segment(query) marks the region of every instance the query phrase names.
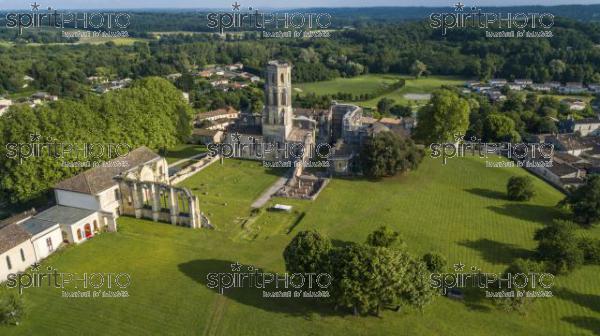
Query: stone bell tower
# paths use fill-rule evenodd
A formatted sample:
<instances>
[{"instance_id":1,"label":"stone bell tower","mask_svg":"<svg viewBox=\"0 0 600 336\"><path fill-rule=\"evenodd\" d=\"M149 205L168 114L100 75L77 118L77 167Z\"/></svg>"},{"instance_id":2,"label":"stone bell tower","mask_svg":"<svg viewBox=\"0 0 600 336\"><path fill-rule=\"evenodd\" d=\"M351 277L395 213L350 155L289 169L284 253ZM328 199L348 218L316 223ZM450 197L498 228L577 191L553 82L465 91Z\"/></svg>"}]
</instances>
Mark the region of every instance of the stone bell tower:
<instances>
[{"instance_id":1,"label":"stone bell tower","mask_svg":"<svg viewBox=\"0 0 600 336\"><path fill-rule=\"evenodd\" d=\"M292 95L291 76L291 65L287 63L276 61L270 61L267 66L265 87L266 103L262 115L262 132L264 139L268 142L275 142L284 143L288 137L292 129L293 112L291 99Z\"/></svg>"}]
</instances>

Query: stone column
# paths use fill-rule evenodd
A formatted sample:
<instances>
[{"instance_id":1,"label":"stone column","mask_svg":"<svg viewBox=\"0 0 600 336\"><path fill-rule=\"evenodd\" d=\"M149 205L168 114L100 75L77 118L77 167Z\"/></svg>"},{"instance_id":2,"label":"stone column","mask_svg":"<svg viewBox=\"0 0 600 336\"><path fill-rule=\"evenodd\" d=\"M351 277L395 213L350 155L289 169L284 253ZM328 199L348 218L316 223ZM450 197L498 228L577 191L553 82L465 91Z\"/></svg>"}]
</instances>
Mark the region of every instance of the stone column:
<instances>
[{"instance_id":1,"label":"stone column","mask_svg":"<svg viewBox=\"0 0 600 336\"><path fill-rule=\"evenodd\" d=\"M197 211L197 198L196 200L194 196L187 198L188 202L189 211L190 219L190 227L193 228L198 228L199 226L199 211Z\"/></svg>"},{"instance_id":2,"label":"stone column","mask_svg":"<svg viewBox=\"0 0 600 336\"><path fill-rule=\"evenodd\" d=\"M140 191L138 187L137 183L133 182L132 184L132 188L129 189L133 191L132 192L133 204L135 216L138 219L142 217L142 203L140 199Z\"/></svg>"},{"instance_id":3,"label":"stone column","mask_svg":"<svg viewBox=\"0 0 600 336\"><path fill-rule=\"evenodd\" d=\"M114 216L110 216L108 217L104 217L107 219L108 225L108 231L111 232L116 232L117 230L117 224L115 219Z\"/></svg>"},{"instance_id":4,"label":"stone column","mask_svg":"<svg viewBox=\"0 0 600 336\"><path fill-rule=\"evenodd\" d=\"M159 187L153 183L150 186L152 210L152 217L155 222L159 220L160 212L161 208L160 203L160 196Z\"/></svg>"},{"instance_id":5,"label":"stone column","mask_svg":"<svg viewBox=\"0 0 600 336\"><path fill-rule=\"evenodd\" d=\"M176 200L177 193L176 193L174 188L170 187L169 188L169 205L171 222L173 225L177 225L178 221L178 216L179 212L177 198Z\"/></svg>"}]
</instances>

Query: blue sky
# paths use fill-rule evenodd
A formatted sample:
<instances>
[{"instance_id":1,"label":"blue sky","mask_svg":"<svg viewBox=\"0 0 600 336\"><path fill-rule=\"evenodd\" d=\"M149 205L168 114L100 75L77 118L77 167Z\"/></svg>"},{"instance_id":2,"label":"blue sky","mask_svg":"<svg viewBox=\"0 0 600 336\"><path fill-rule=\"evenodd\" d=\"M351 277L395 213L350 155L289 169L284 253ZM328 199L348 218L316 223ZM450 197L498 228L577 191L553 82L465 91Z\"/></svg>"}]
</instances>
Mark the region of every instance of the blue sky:
<instances>
[{"instance_id":1,"label":"blue sky","mask_svg":"<svg viewBox=\"0 0 600 336\"><path fill-rule=\"evenodd\" d=\"M57 9L90 8L222 8L229 7L235 1L213 0L107 0L40 0L36 1L44 7L50 6ZM243 6L252 6L256 8L311 7L350 7L373 6L449 6L458 1L438 0L367 0L291 0L237 0ZM527 5L535 4L544 5L573 4L600 4L600 0L473 0L460 0L468 6L476 5L478 7L494 6ZM29 8L32 1L0 0L0 9L22 9Z\"/></svg>"}]
</instances>

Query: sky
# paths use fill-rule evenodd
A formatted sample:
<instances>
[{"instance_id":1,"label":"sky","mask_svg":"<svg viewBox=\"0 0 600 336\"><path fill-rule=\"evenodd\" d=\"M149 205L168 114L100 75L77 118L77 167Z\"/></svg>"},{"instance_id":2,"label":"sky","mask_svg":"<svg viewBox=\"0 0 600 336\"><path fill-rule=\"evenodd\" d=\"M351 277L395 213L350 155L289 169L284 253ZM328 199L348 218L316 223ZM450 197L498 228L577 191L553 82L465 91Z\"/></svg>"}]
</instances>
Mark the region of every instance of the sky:
<instances>
[{"instance_id":1,"label":"sky","mask_svg":"<svg viewBox=\"0 0 600 336\"><path fill-rule=\"evenodd\" d=\"M50 6L57 9L117 8L230 8L234 0L110 0L36 0L44 8ZM250 6L257 8L321 7L345 7L400 6L416 6L439 7L450 6L459 1L439 0L360 0L253 0L237 0L243 7ZM589 4L600 4L600 0L460 0L467 6L485 7L496 6L531 5ZM29 9L34 1L6 0L0 0L0 9Z\"/></svg>"}]
</instances>

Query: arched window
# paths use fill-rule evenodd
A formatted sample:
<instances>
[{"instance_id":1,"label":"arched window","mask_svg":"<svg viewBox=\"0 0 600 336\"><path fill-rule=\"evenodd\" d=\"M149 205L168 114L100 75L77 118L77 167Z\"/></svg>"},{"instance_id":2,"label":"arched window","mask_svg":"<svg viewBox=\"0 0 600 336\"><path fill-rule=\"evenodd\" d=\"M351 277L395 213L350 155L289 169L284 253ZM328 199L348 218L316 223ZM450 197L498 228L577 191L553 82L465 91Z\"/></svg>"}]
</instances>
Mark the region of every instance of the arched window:
<instances>
[{"instance_id":1,"label":"arched window","mask_svg":"<svg viewBox=\"0 0 600 336\"><path fill-rule=\"evenodd\" d=\"M92 232L91 227L89 223L86 223L84 227L85 235L86 238L90 238L92 236Z\"/></svg>"},{"instance_id":2,"label":"arched window","mask_svg":"<svg viewBox=\"0 0 600 336\"><path fill-rule=\"evenodd\" d=\"M25 261L25 256L24 251L21 247L20 252L20 253L22 261Z\"/></svg>"},{"instance_id":3,"label":"arched window","mask_svg":"<svg viewBox=\"0 0 600 336\"><path fill-rule=\"evenodd\" d=\"M280 84L284 84L285 82L284 76L283 72L280 76Z\"/></svg>"},{"instance_id":4,"label":"arched window","mask_svg":"<svg viewBox=\"0 0 600 336\"><path fill-rule=\"evenodd\" d=\"M11 270L12 268L12 266L9 256L6 256L6 261L8 270Z\"/></svg>"},{"instance_id":5,"label":"arched window","mask_svg":"<svg viewBox=\"0 0 600 336\"><path fill-rule=\"evenodd\" d=\"M286 94L284 90L282 93L281 91L281 105L287 105L286 96Z\"/></svg>"},{"instance_id":6,"label":"arched window","mask_svg":"<svg viewBox=\"0 0 600 336\"><path fill-rule=\"evenodd\" d=\"M98 232L99 231L99 227L98 226L97 220L94 220L93 223L94 232Z\"/></svg>"},{"instance_id":7,"label":"arched window","mask_svg":"<svg viewBox=\"0 0 600 336\"><path fill-rule=\"evenodd\" d=\"M162 190L161 188L160 192L161 208L164 211L169 211L170 206L169 205L169 195L167 191L168 190Z\"/></svg>"},{"instance_id":8,"label":"arched window","mask_svg":"<svg viewBox=\"0 0 600 336\"><path fill-rule=\"evenodd\" d=\"M78 240L81 240L82 238L82 234L81 229L77 229L77 236Z\"/></svg>"}]
</instances>

